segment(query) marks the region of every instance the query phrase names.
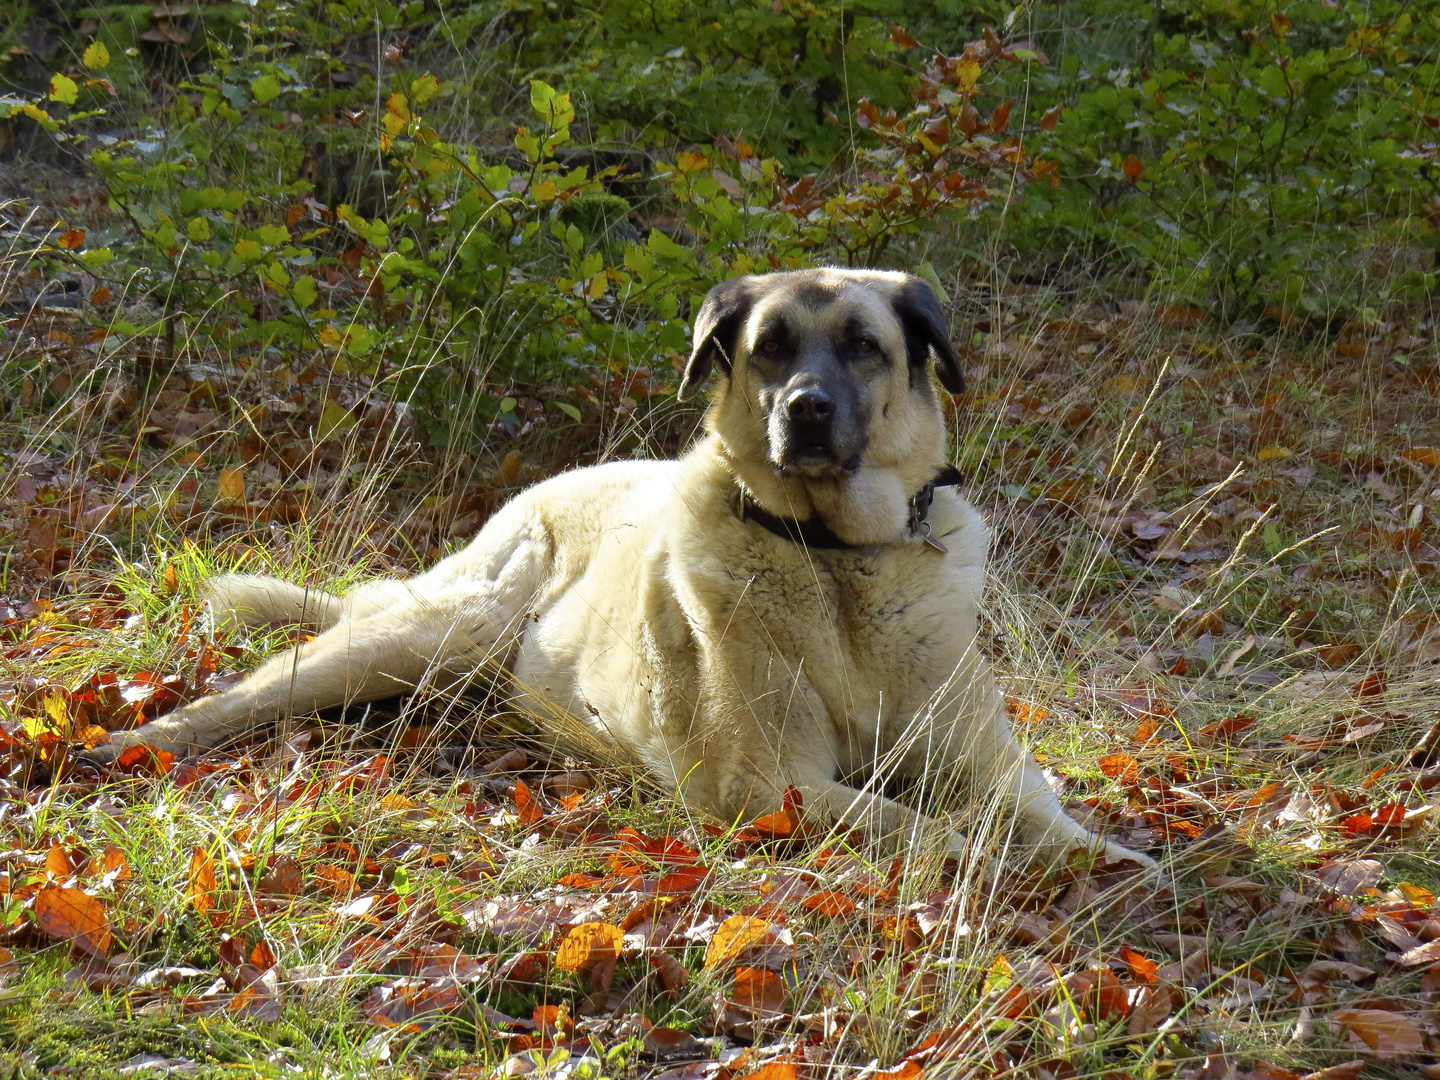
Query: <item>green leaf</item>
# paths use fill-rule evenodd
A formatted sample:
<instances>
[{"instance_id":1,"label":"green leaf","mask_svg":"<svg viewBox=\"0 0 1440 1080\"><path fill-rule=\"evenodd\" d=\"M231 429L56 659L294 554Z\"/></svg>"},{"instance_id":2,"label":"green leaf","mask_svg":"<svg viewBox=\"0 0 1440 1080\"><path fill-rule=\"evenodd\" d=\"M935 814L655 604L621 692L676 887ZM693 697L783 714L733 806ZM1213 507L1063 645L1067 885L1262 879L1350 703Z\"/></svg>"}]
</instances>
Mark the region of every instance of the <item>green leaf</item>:
<instances>
[{"instance_id":1,"label":"green leaf","mask_svg":"<svg viewBox=\"0 0 1440 1080\"><path fill-rule=\"evenodd\" d=\"M113 258L113 252L107 247L101 247L91 249L81 254L80 258L87 266L94 267L104 264Z\"/></svg>"},{"instance_id":2,"label":"green leaf","mask_svg":"<svg viewBox=\"0 0 1440 1080\"><path fill-rule=\"evenodd\" d=\"M295 282L291 290L292 299L302 308L308 308L316 302L318 296L313 276L309 275L304 275Z\"/></svg>"},{"instance_id":3,"label":"green leaf","mask_svg":"<svg viewBox=\"0 0 1440 1080\"><path fill-rule=\"evenodd\" d=\"M574 421L579 422L582 420L582 415L580 410L575 406L571 404L563 402L553 402L557 408Z\"/></svg>"},{"instance_id":4,"label":"green leaf","mask_svg":"<svg viewBox=\"0 0 1440 1080\"><path fill-rule=\"evenodd\" d=\"M278 78L272 74L266 74L252 80L250 86L252 94L258 103L265 104L279 96L281 88Z\"/></svg>"},{"instance_id":5,"label":"green leaf","mask_svg":"<svg viewBox=\"0 0 1440 1080\"><path fill-rule=\"evenodd\" d=\"M263 249L256 241L247 238L237 241L234 247L234 254L242 260L251 261L258 259L263 255Z\"/></svg>"},{"instance_id":6,"label":"green leaf","mask_svg":"<svg viewBox=\"0 0 1440 1080\"><path fill-rule=\"evenodd\" d=\"M86 48L82 56L82 62L87 68L96 69L104 69L109 63L111 58L106 45L102 42L97 40L90 43Z\"/></svg>"},{"instance_id":7,"label":"green leaf","mask_svg":"<svg viewBox=\"0 0 1440 1080\"><path fill-rule=\"evenodd\" d=\"M78 95L78 88L75 82L63 74L57 73L52 76L50 83L48 96L50 100L59 102L68 105L72 105L76 102Z\"/></svg>"},{"instance_id":8,"label":"green leaf","mask_svg":"<svg viewBox=\"0 0 1440 1080\"><path fill-rule=\"evenodd\" d=\"M677 243L657 229L652 229L647 240L647 247L652 252L663 257L684 261L691 261L695 260L695 254L692 250Z\"/></svg>"},{"instance_id":9,"label":"green leaf","mask_svg":"<svg viewBox=\"0 0 1440 1080\"><path fill-rule=\"evenodd\" d=\"M324 441L336 435L344 435L358 424L358 419L335 400L325 400L317 426L316 434L319 441Z\"/></svg>"},{"instance_id":10,"label":"green leaf","mask_svg":"<svg viewBox=\"0 0 1440 1080\"><path fill-rule=\"evenodd\" d=\"M203 243L211 239L211 232L209 220L201 216L190 220L187 225L187 235L194 241Z\"/></svg>"}]
</instances>

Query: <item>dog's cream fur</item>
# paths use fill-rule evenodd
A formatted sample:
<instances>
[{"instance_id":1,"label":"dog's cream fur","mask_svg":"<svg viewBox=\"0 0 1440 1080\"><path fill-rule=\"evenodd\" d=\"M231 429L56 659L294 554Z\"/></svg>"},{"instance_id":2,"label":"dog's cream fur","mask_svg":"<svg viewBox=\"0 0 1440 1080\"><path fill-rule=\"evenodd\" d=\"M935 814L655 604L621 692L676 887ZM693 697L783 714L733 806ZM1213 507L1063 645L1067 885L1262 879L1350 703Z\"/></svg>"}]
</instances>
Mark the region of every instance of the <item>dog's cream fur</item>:
<instances>
[{"instance_id":1,"label":"dog's cream fur","mask_svg":"<svg viewBox=\"0 0 1440 1080\"><path fill-rule=\"evenodd\" d=\"M787 785L800 789L806 811L890 835L913 830L927 819L861 780L883 762L895 773L946 787L961 773L976 790L1004 800L1022 837L1052 856L1102 843L1066 815L1035 763L1011 737L991 670L976 644L976 614L985 575L987 531L976 511L951 488L937 489L929 520L943 554L908 532L908 501L944 460L944 418L926 372L900 361L878 370L865 389L870 431L863 461L852 476L811 480L783 475L769 464L763 389L746 360L768 305L785 305L794 318L822 319L829 307L805 315L793 298L797 281L831 288L837 312L859 312L888 356L903 361L907 342L891 302L905 275L840 270L750 279L751 298L721 359L729 362L707 417L708 435L680 461L613 463L563 474L525 491L495 514L472 544L412 580L375 582L340 598L265 578L226 576L211 583L215 615L249 624L298 619L324 630L311 642L271 659L237 686L114 739L106 753L137 741L181 751L215 745L256 723L408 691L424 681L446 686L482 670L505 671L515 706L540 717L570 714L622 747L695 805L728 820L778 810ZM857 550L814 550L768 532L737 514L737 480L771 513L797 518L816 515ZM1150 861L1109 843L1110 856ZM964 839L950 833L949 848L962 852Z\"/></svg>"}]
</instances>

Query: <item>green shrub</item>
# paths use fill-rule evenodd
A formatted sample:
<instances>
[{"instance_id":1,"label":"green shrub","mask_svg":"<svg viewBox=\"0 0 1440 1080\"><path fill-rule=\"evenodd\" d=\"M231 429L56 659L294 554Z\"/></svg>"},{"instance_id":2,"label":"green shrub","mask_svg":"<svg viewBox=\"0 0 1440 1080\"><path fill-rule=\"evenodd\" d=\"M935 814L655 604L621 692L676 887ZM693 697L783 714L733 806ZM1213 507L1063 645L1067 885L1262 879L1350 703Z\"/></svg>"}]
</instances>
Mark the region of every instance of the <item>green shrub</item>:
<instances>
[{"instance_id":1,"label":"green shrub","mask_svg":"<svg viewBox=\"0 0 1440 1080\"><path fill-rule=\"evenodd\" d=\"M1418 249L1436 242L1424 212L1440 190L1435 147L1437 51L1440 46L1440 11L1403 3L1229 3L1168 0L1154 5L1104 2L1073 5L1068 18L1105 14L1129 22L1140 48L1134 60L1085 50L1072 40L1058 67L1036 78L1033 111L1061 106L1045 118L1055 127L1046 149L1060 161L1067 183L1056 193L1032 189L1011 222L1016 243L1049 252L1077 246L1141 268L1146 279L1234 315L1266 308L1323 316L1434 288L1434 274Z\"/></svg>"}]
</instances>

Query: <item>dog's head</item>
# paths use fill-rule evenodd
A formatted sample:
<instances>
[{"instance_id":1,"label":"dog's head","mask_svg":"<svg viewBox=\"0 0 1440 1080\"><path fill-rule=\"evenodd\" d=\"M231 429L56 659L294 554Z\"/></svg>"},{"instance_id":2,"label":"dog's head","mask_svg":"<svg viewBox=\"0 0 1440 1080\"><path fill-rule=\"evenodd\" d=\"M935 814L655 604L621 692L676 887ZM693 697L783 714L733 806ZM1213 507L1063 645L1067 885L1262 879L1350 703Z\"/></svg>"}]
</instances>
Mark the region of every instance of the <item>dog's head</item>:
<instances>
[{"instance_id":1,"label":"dog's head","mask_svg":"<svg viewBox=\"0 0 1440 1080\"><path fill-rule=\"evenodd\" d=\"M944 422L928 370L933 360L942 386L953 393L962 390L962 373L948 339L946 319L934 292L923 279L897 272L824 268L733 279L711 289L696 320L694 346L678 392L682 400L695 396L714 367L720 369L719 385L709 421L748 484L762 498L783 488L789 512L824 511L816 489L853 486L866 470L898 470L900 485L918 489L944 457ZM803 489L810 507L794 505Z\"/></svg>"}]
</instances>

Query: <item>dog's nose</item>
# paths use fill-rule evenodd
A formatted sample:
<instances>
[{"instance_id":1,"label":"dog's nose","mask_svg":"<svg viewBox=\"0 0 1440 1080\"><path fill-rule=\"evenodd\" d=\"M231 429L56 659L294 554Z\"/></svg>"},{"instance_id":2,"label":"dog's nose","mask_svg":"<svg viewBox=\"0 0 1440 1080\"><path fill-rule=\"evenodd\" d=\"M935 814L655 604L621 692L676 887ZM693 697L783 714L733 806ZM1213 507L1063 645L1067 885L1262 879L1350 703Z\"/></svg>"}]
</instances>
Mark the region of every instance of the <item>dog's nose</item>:
<instances>
[{"instance_id":1,"label":"dog's nose","mask_svg":"<svg viewBox=\"0 0 1440 1080\"><path fill-rule=\"evenodd\" d=\"M788 418L794 423L812 425L827 425L832 421L835 410L835 404L832 398L822 390L811 388L802 388L793 392L786 401Z\"/></svg>"}]
</instances>

